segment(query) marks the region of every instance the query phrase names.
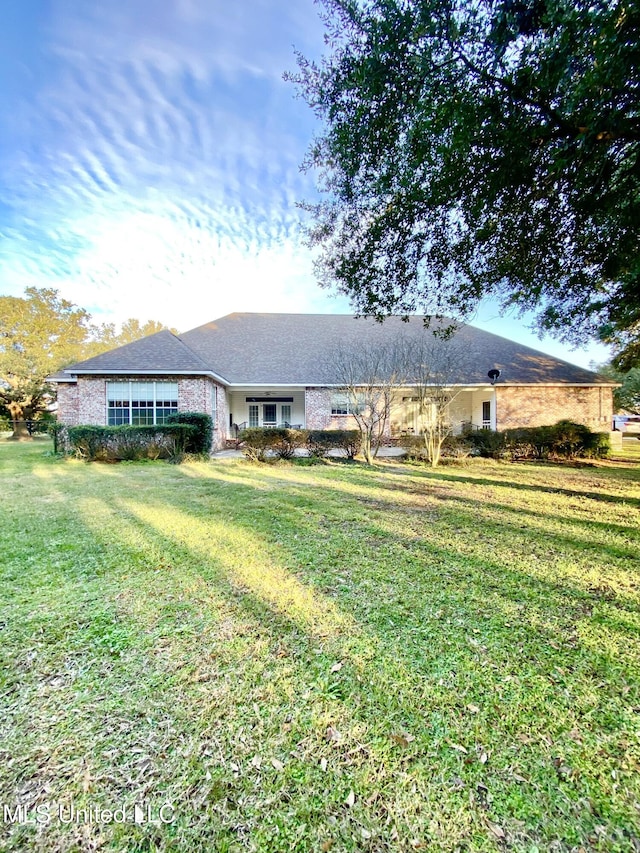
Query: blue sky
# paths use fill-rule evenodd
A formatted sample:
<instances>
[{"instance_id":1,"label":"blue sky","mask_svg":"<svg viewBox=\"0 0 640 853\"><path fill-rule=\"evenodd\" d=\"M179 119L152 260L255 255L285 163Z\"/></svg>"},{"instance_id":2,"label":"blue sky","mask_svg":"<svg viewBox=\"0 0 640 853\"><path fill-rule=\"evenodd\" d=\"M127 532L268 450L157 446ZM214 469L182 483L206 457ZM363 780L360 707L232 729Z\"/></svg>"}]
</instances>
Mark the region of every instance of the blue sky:
<instances>
[{"instance_id":1,"label":"blue sky","mask_svg":"<svg viewBox=\"0 0 640 853\"><path fill-rule=\"evenodd\" d=\"M318 287L313 277L311 252L303 246L298 200L314 197L313 177L299 170L316 125L312 113L281 75L295 68L294 47L312 58L322 55L323 29L313 0L239 0L234 5L218 0L116 0L100 3L83 0L6 0L0 36L0 107L4 125L0 141L0 294L22 295L25 286L54 287L66 298L90 311L97 321L118 323L129 317L157 319L182 331L233 311L349 312L349 302ZM548 338L541 342L526 328L526 321L500 317L490 302L479 310L475 325L584 365L607 358L605 347L573 351Z\"/></svg>"}]
</instances>

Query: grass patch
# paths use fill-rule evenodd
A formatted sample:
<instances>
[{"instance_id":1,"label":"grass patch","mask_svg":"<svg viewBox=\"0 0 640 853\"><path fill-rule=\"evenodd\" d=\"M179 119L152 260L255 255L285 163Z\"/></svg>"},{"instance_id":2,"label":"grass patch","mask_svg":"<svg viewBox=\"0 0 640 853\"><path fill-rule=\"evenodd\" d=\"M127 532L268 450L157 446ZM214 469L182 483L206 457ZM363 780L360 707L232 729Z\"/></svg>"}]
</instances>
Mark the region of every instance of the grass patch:
<instances>
[{"instance_id":1,"label":"grass patch","mask_svg":"<svg viewBox=\"0 0 640 853\"><path fill-rule=\"evenodd\" d=\"M1 626L0 802L23 805L31 817L49 806L51 821L41 826L4 822L0 838L5 850L245 851L578 850L627 851L640 845L639 675L640 671L640 469L626 464L574 468L486 463L437 471L388 463L370 469L358 464L252 466L240 461L105 466L55 459L38 444L0 443L0 470L8 487L0 511L2 545ZM127 821L61 822L72 804L76 810L127 808ZM156 823L134 823L134 803L150 807Z\"/></svg>"}]
</instances>

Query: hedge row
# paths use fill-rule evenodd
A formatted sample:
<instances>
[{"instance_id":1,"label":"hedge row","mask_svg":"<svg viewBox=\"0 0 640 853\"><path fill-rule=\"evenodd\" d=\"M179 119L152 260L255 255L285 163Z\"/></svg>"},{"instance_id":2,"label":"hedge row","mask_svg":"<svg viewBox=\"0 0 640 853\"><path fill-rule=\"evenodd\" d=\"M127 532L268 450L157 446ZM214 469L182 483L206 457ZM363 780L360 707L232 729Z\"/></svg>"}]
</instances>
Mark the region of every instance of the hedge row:
<instances>
[{"instance_id":1,"label":"hedge row","mask_svg":"<svg viewBox=\"0 0 640 853\"><path fill-rule=\"evenodd\" d=\"M534 459L541 460L553 458L563 459L584 458L604 458L610 453L610 441L608 433L593 432L587 426L566 420L562 420L555 424L536 427L516 428L498 432L487 430L466 433L463 438L475 451L478 455L491 458L501 458L508 455L513 459Z\"/></svg>"},{"instance_id":2,"label":"hedge row","mask_svg":"<svg viewBox=\"0 0 640 853\"><path fill-rule=\"evenodd\" d=\"M178 461L197 440L198 430L196 425L177 423L153 426L131 426L127 425L112 427L88 425L68 427L66 433L68 444L78 457L90 461L115 461L163 458Z\"/></svg>"},{"instance_id":3,"label":"hedge row","mask_svg":"<svg viewBox=\"0 0 640 853\"><path fill-rule=\"evenodd\" d=\"M353 459L360 450L361 438L359 430L298 430L286 428L266 428L252 427L244 430L240 435L242 451L247 459L254 461L265 461L269 454L281 459L291 459L297 449L306 449L311 457L322 458L332 450L342 450L349 459Z\"/></svg>"}]
</instances>

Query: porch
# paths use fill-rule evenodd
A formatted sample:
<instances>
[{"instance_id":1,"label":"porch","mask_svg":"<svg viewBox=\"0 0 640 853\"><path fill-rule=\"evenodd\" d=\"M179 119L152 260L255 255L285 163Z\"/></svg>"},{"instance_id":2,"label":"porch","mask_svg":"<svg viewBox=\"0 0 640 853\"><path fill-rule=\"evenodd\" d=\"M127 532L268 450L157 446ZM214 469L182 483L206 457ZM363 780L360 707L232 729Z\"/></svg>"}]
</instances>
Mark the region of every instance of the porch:
<instances>
[{"instance_id":1,"label":"porch","mask_svg":"<svg viewBox=\"0 0 640 853\"><path fill-rule=\"evenodd\" d=\"M458 435L467 430L496 429L496 400L494 387L449 389L450 400L446 407L446 421L450 424L454 435ZM423 433L426 423L435 421L438 417L437 404L433 403L429 411L421 411L418 398L411 394L411 389L405 389L398 404L392 409L390 429L392 438Z\"/></svg>"}]
</instances>

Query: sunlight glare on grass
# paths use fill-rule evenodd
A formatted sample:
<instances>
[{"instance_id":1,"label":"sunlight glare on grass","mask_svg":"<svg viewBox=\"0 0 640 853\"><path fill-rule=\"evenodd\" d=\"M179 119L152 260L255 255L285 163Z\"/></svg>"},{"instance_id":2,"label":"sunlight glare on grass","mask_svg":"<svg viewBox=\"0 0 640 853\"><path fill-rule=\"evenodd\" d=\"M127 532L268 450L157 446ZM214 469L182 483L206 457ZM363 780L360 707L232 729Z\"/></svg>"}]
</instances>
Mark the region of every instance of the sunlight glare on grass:
<instances>
[{"instance_id":1,"label":"sunlight glare on grass","mask_svg":"<svg viewBox=\"0 0 640 853\"><path fill-rule=\"evenodd\" d=\"M335 604L299 581L274 558L272 545L243 527L212 517L201 519L175 508L124 500L119 503L118 515L121 520L124 512L162 536L174 541L203 561L202 573L213 581L220 570L235 587L247 589L279 613L297 623L305 630L319 637L331 637L355 632L355 622L337 609ZM104 511L97 515L95 506L85 508L87 524L97 517L104 518ZM143 531L134 532L134 528L129 524L129 541L144 535Z\"/></svg>"}]
</instances>

